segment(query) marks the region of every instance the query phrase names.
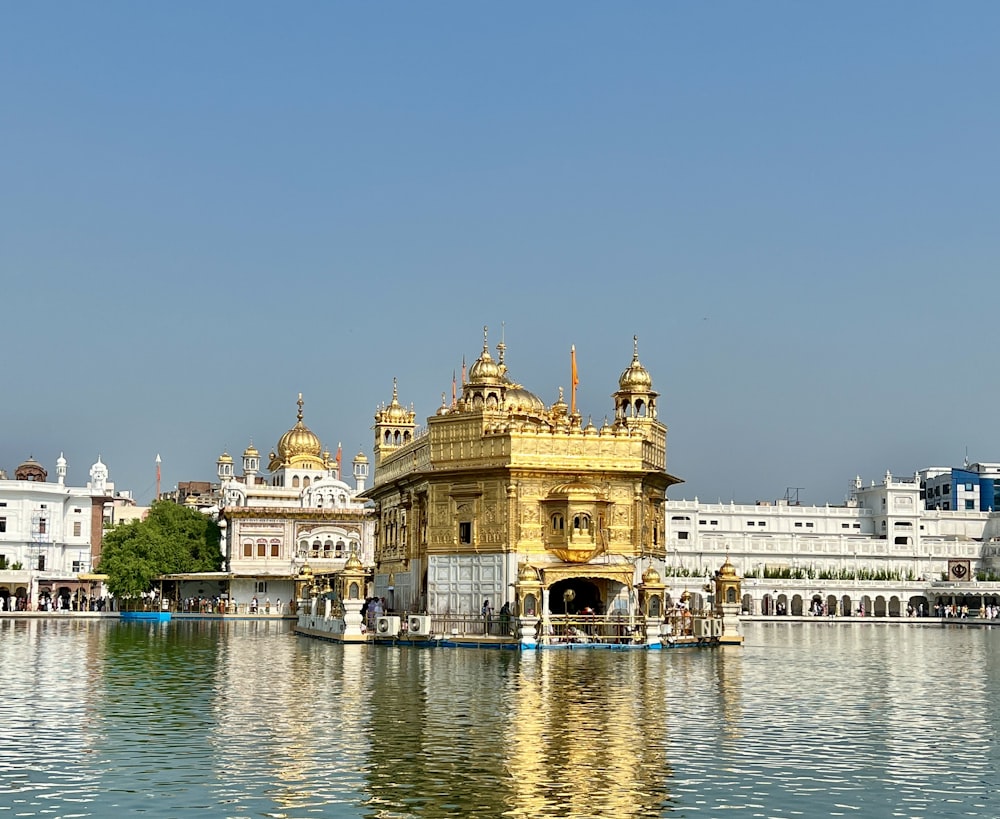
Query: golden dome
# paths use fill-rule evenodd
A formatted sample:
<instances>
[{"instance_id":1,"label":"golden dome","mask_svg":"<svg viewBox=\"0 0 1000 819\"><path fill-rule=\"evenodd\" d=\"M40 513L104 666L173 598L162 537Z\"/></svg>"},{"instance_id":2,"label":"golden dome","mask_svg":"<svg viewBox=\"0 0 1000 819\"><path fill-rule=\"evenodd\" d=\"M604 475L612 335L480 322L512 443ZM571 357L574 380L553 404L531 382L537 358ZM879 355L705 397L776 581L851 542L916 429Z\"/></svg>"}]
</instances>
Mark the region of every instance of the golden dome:
<instances>
[{"instance_id":1,"label":"golden dome","mask_svg":"<svg viewBox=\"0 0 1000 819\"><path fill-rule=\"evenodd\" d=\"M243 456L244 458L253 457L259 457L259 453L252 443L244 450Z\"/></svg>"},{"instance_id":2,"label":"golden dome","mask_svg":"<svg viewBox=\"0 0 1000 819\"><path fill-rule=\"evenodd\" d=\"M605 493L602 488L581 480L576 480L561 484L552 488L548 493L547 498L552 499L559 499L564 498L569 499L584 500L605 499Z\"/></svg>"},{"instance_id":3,"label":"golden dome","mask_svg":"<svg viewBox=\"0 0 1000 819\"><path fill-rule=\"evenodd\" d=\"M303 400L300 392L298 400L298 412L296 424L279 439L277 450L282 462L287 463L294 457L303 455L315 458L320 458L322 447L321 443L317 436L303 424Z\"/></svg>"},{"instance_id":4,"label":"golden dome","mask_svg":"<svg viewBox=\"0 0 1000 819\"><path fill-rule=\"evenodd\" d=\"M737 575L735 568L731 563L727 554L724 564L723 564L719 571L719 576L728 579L735 579Z\"/></svg>"},{"instance_id":5,"label":"golden dome","mask_svg":"<svg viewBox=\"0 0 1000 819\"><path fill-rule=\"evenodd\" d=\"M393 382L393 392L392 399L389 405L377 410L375 414L375 419L377 423L396 425L407 425L413 423L415 416L414 412L403 407L398 400L398 388L396 379L394 377Z\"/></svg>"},{"instance_id":6,"label":"golden dome","mask_svg":"<svg viewBox=\"0 0 1000 819\"><path fill-rule=\"evenodd\" d=\"M642 582L647 585L658 585L661 581L660 575L653 566L649 566L642 576Z\"/></svg>"},{"instance_id":7,"label":"golden dome","mask_svg":"<svg viewBox=\"0 0 1000 819\"><path fill-rule=\"evenodd\" d=\"M368 459L363 452L359 452L354 459L354 463L368 463Z\"/></svg>"},{"instance_id":8,"label":"golden dome","mask_svg":"<svg viewBox=\"0 0 1000 819\"><path fill-rule=\"evenodd\" d=\"M520 385L505 379L509 385L505 392L504 401L507 408L515 413L541 415L545 414L546 407L540 398Z\"/></svg>"},{"instance_id":9,"label":"golden dome","mask_svg":"<svg viewBox=\"0 0 1000 819\"><path fill-rule=\"evenodd\" d=\"M622 373L619 379L619 390L625 392L647 392L652 390L652 379L649 372L640 364L637 349L637 336L634 336L634 350L632 362Z\"/></svg>"},{"instance_id":10,"label":"golden dome","mask_svg":"<svg viewBox=\"0 0 1000 819\"><path fill-rule=\"evenodd\" d=\"M491 357L488 349L487 328L484 326L484 347L481 355L472 366L469 371L468 380L472 384L495 383L500 381L503 375L503 370Z\"/></svg>"},{"instance_id":11,"label":"golden dome","mask_svg":"<svg viewBox=\"0 0 1000 819\"><path fill-rule=\"evenodd\" d=\"M523 583L526 582L539 582L539 578L538 571L528 563L524 563L518 573L518 581Z\"/></svg>"},{"instance_id":12,"label":"golden dome","mask_svg":"<svg viewBox=\"0 0 1000 819\"><path fill-rule=\"evenodd\" d=\"M305 562L299 572L300 578L307 579L312 577L313 573L311 567Z\"/></svg>"},{"instance_id":13,"label":"golden dome","mask_svg":"<svg viewBox=\"0 0 1000 819\"><path fill-rule=\"evenodd\" d=\"M354 571L363 571L363 565L356 552L352 552L346 562L344 569Z\"/></svg>"},{"instance_id":14,"label":"golden dome","mask_svg":"<svg viewBox=\"0 0 1000 819\"><path fill-rule=\"evenodd\" d=\"M224 451L219 457L217 462L220 464L233 464L233 458L229 455L227 451Z\"/></svg>"}]
</instances>

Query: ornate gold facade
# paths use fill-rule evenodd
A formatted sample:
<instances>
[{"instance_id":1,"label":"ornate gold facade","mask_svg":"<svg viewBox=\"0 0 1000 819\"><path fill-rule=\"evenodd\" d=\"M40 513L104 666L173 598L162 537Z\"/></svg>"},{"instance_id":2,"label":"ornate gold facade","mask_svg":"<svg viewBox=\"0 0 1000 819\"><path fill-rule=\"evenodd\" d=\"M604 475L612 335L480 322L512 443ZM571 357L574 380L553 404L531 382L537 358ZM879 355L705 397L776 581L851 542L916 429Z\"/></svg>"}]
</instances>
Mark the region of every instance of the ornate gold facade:
<instances>
[{"instance_id":1,"label":"ornate gold facade","mask_svg":"<svg viewBox=\"0 0 1000 819\"><path fill-rule=\"evenodd\" d=\"M394 608L443 614L478 614L485 599L495 608L512 599L519 564L536 566L546 592L559 584L575 590L569 598L598 610L635 609L634 588L649 565L664 566L662 507L667 487L679 481L666 472L666 427L658 420L652 379L639 360L637 344L613 394L614 416L601 427L583 423L573 395L568 407L561 394L550 407L512 378L505 365L505 344L499 343L494 361L484 334L483 351L453 393L418 432L413 410L401 406L394 383L392 402L375 413L375 485L365 494L376 503L376 594L387 597ZM547 604L561 611L570 609L570 603L557 596Z\"/></svg>"}]
</instances>

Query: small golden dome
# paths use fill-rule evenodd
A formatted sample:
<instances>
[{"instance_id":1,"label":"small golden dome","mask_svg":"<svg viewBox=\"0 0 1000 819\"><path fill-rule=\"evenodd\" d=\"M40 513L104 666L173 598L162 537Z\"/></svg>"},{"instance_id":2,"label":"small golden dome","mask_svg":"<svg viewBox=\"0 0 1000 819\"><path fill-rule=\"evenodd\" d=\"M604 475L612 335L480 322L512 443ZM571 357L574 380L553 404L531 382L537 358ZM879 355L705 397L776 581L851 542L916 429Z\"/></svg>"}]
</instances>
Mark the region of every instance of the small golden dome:
<instances>
[{"instance_id":1,"label":"small golden dome","mask_svg":"<svg viewBox=\"0 0 1000 819\"><path fill-rule=\"evenodd\" d=\"M354 463L368 463L368 459L363 452L359 452L354 459Z\"/></svg>"},{"instance_id":2,"label":"small golden dome","mask_svg":"<svg viewBox=\"0 0 1000 819\"><path fill-rule=\"evenodd\" d=\"M468 376L468 382L472 384L497 383L503 378L503 371L498 363L491 358L488 348L487 330L484 326L484 347L481 355L471 367Z\"/></svg>"},{"instance_id":3,"label":"small golden dome","mask_svg":"<svg viewBox=\"0 0 1000 819\"><path fill-rule=\"evenodd\" d=\"M224 451L219 457L217 462L220 464L233 464L233 458L229 455L227 451Z\"/></svg>"},{"instance_id":4,"label":"small golden dome","mask_svg":"<svg viewBox=\"0 0 1000 819\"><path fill-rule=\"evenodd\" d=\"M526 582L539 582L540 578L537 569L525 562L521 567L518 574L518 581L523 583Z\"/></svg>"},{"instance_id":5,"label":"small golden dome","mask_svg":"<svg viewBox=\"0 0 1000 819\"><path fill-rule=\"evenodd\" d=\"M299 572L299 577L305 579L312 578L313 574L311 567L306 562L302 567Z\"/></svg>"},{"instance_id":6,"label":"small golden dome","mask_svg":"<svg viewBox=\"0 0 1000 819\"><path fill-rule=\"evenodd\" d=\"M643 583L647 585L658 585L661 581L660 575L653 566L649 566L642 576Z\"/></svg>"},{"instance_id":7,"label":"small golden dome","mask_svg":"<svg viewBox=\"0 0 1000 819\"><path fill-rule=\"evenodd\" d=\"M375 419L377 423L390 424L400 424L407 425L413 423L415 417L415 413L403 407L398 400L398 388L396 379L394 377L392 399L388 407L384 406L375 412Z\"/></svg>"},{"instance_id":8,"label":"small golden dome","mask_svg":"<svg viewBox=\"0 0 1000 819\"><path fill-rule=\"evenodd\" d=\"M358 571L363 571L363 565L356 552L352 552L349 557L345 565L345 570Z\"/></svg>"},{"instance_id":9,"label":"small golden dome","mask_svg":"<svg viewBox=\"0 0 1000 819\"><path fill-rule=\"evenodd\" d=\"M243 456L244 458L255 457L259 457L259 453L252 443L244 450Z\"/></svg>"},{"instance_id":10,"label":"small golden dome","mask_svg":"<svg viewBox=\"0 0 1000 819\"><path fill-rule=\"evenodd\" d=\"M494 362L487 349L484 348L482 355L472 366L469 371L469 384L495 383L501 379L501 372L499 366Z\"/></svg>"},{"instance_id":11,"label":"small golden dome","mask_svg":"<svg viewBox=\"0 0 1000 819\"><path fill-rule=\"evenodd\" d=\"M285 463L295 456L304 455L319 458L322 450L321 442L315 434L303 424L303 400L300 392L298 400L298 412L296 424L287 432L283 435L279 441L277 449L279 457Z\"/></svg>"},{"instance_id":12,"label":"small golden dome","mask_svg":"<svg viewBox=\"0 0 1000 819\"><path fill-rule=\"evenodd\" d=\"M637 350L637 336L634 336L634 350L632 362L622 373L619 379L619 390L625 392L647 392L652 390L652 379L649 373L640 363Z\"/></svg>"},{"instance_id":13,"label":"small golden dome","mask_svg":"<svg viewBox=\"0 0 1000 819\"><path fill-rule=\"evenodd\" d=\"M736 578L737 574L735 568L731 563L727 555L724 563L719 571L719 576L724 578L731 579Z\"/></svg>"},{"instance_id":14,"label":"small golden dome","mask_svg":"<svg viewBox=\"0 0 1000 819\"><path fill-rule=\"evenodd\" d=\"M562 387L559 387L559 396L556 402L553 403L551 410L553 417L558 418L566 416L568 411L568 406L565 402L563 396L564 392Z\"/></svg>"},{"instance_id":15,"label":"small golden dome","mask_svg":"<svg viewBox=\"0 0 1000 819\"><path fill-rule=\"evenodd\" d=\"M548 492L547 498L551 499L602 500L606 499L604 490L596 485L580 480L576 480L557 485Z\"/></svg>"}]
</instances>

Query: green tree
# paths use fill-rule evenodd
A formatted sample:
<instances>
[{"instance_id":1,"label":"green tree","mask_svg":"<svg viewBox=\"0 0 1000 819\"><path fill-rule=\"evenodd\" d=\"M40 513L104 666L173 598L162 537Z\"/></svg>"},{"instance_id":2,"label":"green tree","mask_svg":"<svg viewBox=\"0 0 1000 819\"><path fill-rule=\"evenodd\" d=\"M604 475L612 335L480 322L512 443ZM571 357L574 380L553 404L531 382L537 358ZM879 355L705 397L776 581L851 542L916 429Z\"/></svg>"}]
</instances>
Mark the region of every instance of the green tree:
<instances>
[{"instance_id":1,"label":"green tree","mask_svg":"<svg viewBox=\"0 0 1000 819\"><path fill-rule=\"evenodd\" d=\"M120 525L104 534L99 571L108 576L107 587L118 598L136 597L151 590L157 577L171 573L217 571L221 568L220 531L216 522L198 511L167 501L155 501L145 520Z\"/></svg>"}]
</instances>

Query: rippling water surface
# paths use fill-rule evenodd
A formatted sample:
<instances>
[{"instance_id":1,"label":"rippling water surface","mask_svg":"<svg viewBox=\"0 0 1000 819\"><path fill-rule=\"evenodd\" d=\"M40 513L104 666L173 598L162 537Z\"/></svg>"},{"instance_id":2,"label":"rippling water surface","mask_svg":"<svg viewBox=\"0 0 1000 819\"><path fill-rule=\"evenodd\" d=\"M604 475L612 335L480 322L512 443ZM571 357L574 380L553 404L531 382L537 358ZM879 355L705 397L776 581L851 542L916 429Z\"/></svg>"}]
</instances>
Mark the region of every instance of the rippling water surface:
<instances>
[{"instance_id":1,"label":"rippling water surface","mask_svg":"<svg viewBox=\"0 0 1000 819\"><path fill-rule=\"evenodd\" d=\"M0 817L103 817L142 814L149 817L577 817L736 816L759 817L997 817L1000 813L997 736L1000 713L999 629L831 624L747 624L745 648L655 651L541 651L522 655L492 651L339 646L296 637L282 623L177 621L167 624L0 619Z\"/></svg>"}]
</instances>

